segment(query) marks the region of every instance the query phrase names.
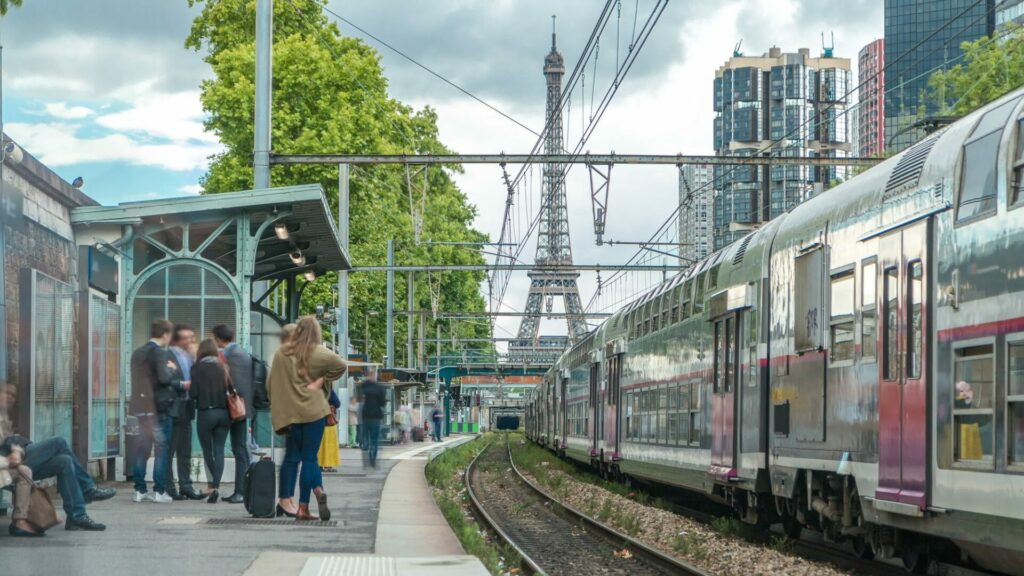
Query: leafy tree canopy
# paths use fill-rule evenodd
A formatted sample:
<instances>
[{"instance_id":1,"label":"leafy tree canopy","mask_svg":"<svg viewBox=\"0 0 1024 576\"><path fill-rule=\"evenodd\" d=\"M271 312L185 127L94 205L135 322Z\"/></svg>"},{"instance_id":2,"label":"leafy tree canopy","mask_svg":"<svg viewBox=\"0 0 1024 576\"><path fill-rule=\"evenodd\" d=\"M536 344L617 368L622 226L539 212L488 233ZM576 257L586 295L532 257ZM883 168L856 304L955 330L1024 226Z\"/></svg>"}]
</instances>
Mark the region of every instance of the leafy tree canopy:
<instances>
[{"instance_id":1,"label":"leafy tree canopy","mask_svg":"<svg viewBox=\"0 0 1024 576\"><path fill-rule=\"evenodd\" d=\"M320 153L451 153L439 140L436 112L428 107L418 111L390 97L378 53L359 39L347 37L321 11L325 0L281 0L274 3L272 149L283 154ZM226 150L213 158L202 183L206 194L252 188L255 51L255 0L188 0L190 6L203 5L185 45L203 53L214 74L201 85L201 100L208 117L204 126L219 137ZM457 246L429 246L415 243L405 169L397 166L353 167L350 173L350 253L356 265L384 264L387 239L395 239L397 264L457 263L472 264L484 263L479 253ZM430 168L422 238L451 241L485 241L487 236L471 227L476 211L449 176L460 167ZM433 301L445 309L477 311L485 309L479 286L485 275L480 271L415 276L417 309L429 309ZM369 316L373 359L384 355L385 273L350 274L350 336L360 350L365 312L376 311L378 316ZM272 167L273 186L321 183L336 214L338 193L337 166L298 165ZM317 303L330 305L334 273L318 278L304 293L302 308L308 314ZM445 341L451 333L464 337L487 337L490 332L486 322L444 324ZM401 314L395 319L396 365L404 364L404 341L407 317ZM406 278L401 273L396 276L396 309L406 309ZM426 335L435 335L434 322L428 321Z\"/></svg>"},{"instance_id":2,"label":"leafy tree canopy","mask_svg":"<svg viewBox=\"0 0 1024 576\"><path fill-rule=\"evenodd\" d=\"M965 55L962 62L945 71L940 70L929 78L929 97L943 114L964 115L1024 85L1024 32L1020 26L1011 23L995 32L992 37L984 37L961 45Z\"/></svg>"},{"instance_id":3,"label":"leafy tree canopy","mask_svg":"<svg viewBox=\"0 0 1024 576\"><path fill-rule=\"evenodd\" d=\"M15 7L22 7L22 0L0 0L0 16L6 15L10 8Z\"/></svg>"}]
</instances>

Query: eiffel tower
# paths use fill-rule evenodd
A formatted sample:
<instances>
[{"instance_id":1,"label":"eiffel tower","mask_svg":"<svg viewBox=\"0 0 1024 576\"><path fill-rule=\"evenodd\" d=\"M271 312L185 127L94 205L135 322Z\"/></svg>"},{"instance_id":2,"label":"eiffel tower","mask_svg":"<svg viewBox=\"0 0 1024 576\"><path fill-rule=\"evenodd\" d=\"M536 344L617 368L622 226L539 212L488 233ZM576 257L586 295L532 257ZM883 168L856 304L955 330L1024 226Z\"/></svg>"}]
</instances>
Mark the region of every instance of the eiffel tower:
<instances>
[{"instance_id":1,"label":"eiffel tower","mask_svg":"<svg viewBox=\"0 0 1024 576\"><path fill-rule=\"evenodd\" d=\"M537 363L551 363L571 343L584 336L589 330L583 319L583 312L577 284L579 273L569 270L553 272L548 269L528 272L531 282L524 316L517 335L517 340L510 343L510 356L519 361L529 361ZM555 267L573 264L562 163L547 163L543 170L543 207L539 224L535 264ZM546 123L545 154L559 154L563 152L561 103L562 91L562 80L565 70L563 58L556 48L556 36L553 28L551 52L544 59L544 74L546 78ZM555 295L563 298L568 326L568 338L539 336L540 321L546 308L550 313Z\"/></svg>"}]
</instances>

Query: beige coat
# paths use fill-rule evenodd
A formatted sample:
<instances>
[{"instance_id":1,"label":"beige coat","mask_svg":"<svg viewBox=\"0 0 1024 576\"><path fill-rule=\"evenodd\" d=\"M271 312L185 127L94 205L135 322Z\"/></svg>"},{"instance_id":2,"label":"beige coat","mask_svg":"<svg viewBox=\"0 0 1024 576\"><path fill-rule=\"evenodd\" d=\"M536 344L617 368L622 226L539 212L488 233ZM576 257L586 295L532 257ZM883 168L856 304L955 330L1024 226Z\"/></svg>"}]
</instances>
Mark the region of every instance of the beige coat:
<instances>
[{"instance_id":1,"label":"beige coat","mask_svg":"<svg viewBox=\"0 0 1024 576\"><path fill-rule=\"evenodd\" d=\"M280 350L275 354L268 380L268 394L271 404L272 428L279 433L290 425L308 423L324 418L330 413L328 399L333 382L344 374L346 365L343 359L326 348L320 346L315 349L309 363L310 378L314 380L323 377L326 381L322 390L310 390L306 387L310 381L299 377L294 358Z\"/></svg>"}]
</instances>

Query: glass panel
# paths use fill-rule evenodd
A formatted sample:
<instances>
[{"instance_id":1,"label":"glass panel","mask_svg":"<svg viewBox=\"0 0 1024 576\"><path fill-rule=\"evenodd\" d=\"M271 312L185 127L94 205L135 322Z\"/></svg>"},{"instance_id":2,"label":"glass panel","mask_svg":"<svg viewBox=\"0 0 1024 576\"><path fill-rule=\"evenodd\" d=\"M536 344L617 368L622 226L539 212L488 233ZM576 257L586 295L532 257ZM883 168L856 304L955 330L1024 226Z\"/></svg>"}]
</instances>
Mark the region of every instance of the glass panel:
<instances>
[{"instance_id":1,"label":"glass panel","mask_svg":"<svg viewBox=\"0 0 1024 576\"><path fill-rule=\"evenodd\" d=\"M723 376L722 365L723 352L722 345L724 338L723 330L725 326L723 322L715 322L714 347L714 369L713 380L714 392L717 393L721 390L721 380Z\"/></svg>"},{"instance_id":2,"label":"glass panel","mask_svg":"<svg viewBox=\"0 0 1024 576\"><path fill-rule=\"evenodd\" d=\"M120 430L121 426L119 401L120 395L120 307L102 298L94 296L90 299L89 313L90 317L89 351L90 365L90 425L89 454L90 458L101 458L120 453Z\"/></svg>"},{"instance_id":3,"label":"glass panel","mask_svg":"<svg viewBox=\"0 0 1024 576\"><path fill-rule=\"evenodd\" d=\"M137 293L139 296L156 295L164 295L166 290L165 280L166 274L166 270L160 270L148 278L139 288Z\"/></svg>"},{"instance_id":4,"label":"glass panel","mask_svg":"<svg viewBox=\"0 0 1024 576\"><path fill-rule=\"evenodd\" d=\"M854 359L854 340L853 321L848 322L843 322L832 325L830 335L831 339L830 356L830 360L834 362L849 360Z\"/></svg>"},{"instance_id":5,"label":"glass panel","mask_svg":"<svg viewBox=\"0 0 1024 576\"><path fill-rule=\"evenodd\" d=\"M864 310L862 314L861 354L862 358L866 360L874 358L876 353L876 324L875 309Z\"/></svg>"},{"instance_id":6,"label":"glass panel","mask_svg":"<svg viewBox=\"0 0 1024 576\"><path fill-rule=\"evenodd\" d=\"M31 382L34 397L32 429L28 433L31 439L36 441L57 436L71 443L74 359L73 349L74 293L71 286L33 270L36 290L31 296L33 303L32 309L30 346L32 355Z\"/></svg>"},{"instance_id":7,"label":"glass panel","mask_svg":"<svg viewBox=\"0 0 1024 576\"><path fill-rule=\"evenodd\" d=\"M1021 193L1024 191L1024 118L1017 120L1017 146L1015 158L1015 163L1014 178L1011 184L1010 199L1010 204L1015 205L1024 201L1024 194Z\"/></svg>"},{"instance_id":8,"label":"glass panel","mask_svg":"<svg viewBox=\"0 0 1024 576\"><path fill-rule=\"evenodd\" d=\"M1024 395L1024 342L1016 342L1008 344L1008 395L1012 396L1019 395Z\"/></svg>"},{"instance_id":9,"label":"glass panel","mask_svg":"<svg viewBox=\"0 0 1024 576\"><path fill-rule=\"evenodd\" d=\"M922 343L923 339L922 332L922 296L923 266L920 260L909 263L908 268L908 279L907 294L908 310L907 329L908 333L907 366L907 378L920 378L921 369Z\"/></svg>"},{"instance_id":10,"label":"glass panel","mask_svg":"<svg viewBox=\"0 0 1024 576\"><path fill-rule=\"evenodd\" d=\"M991 462L993 457L992 430L992 414L985 415L955 415L955 422L955 460L962 461Z\"/></svg>"},{"instance_id":11,"label":"glass panel","mask_svg":"<svg viewBox=\"0 0 1024 576\"><path fill-rule=\"evenodd\" d=\"M169 277L168 290L170 295L175 295L198 296L202 295L202 269L196 266L190 265L180 265L171 267L167 270Z\"/></svg>"},{"instance_id":12,"label":"glass panel","mask_svg":"<svg viewBox=\"0 0 1024 576\"><path fill-rule=\"evenodd\" d=\"M1008 446L1011 463L1020 463L1024 462L1024 402L1015 402L1010 404L1008 415L1010 435L1008 439Z\"/></svg>"},{"instance_id":13,"label":"glass panel","mask_svg":"<svg viewBox=\"0 0 1024 576\"><path fill-rule=\"evenodd\" d=\"M854 277L852 273L843 273L832 278L831 291L831 315L833 320L841 317L853 315L855 298L854 293Z\"/></svg>"},{"instance_id":14,"label":"glass panel","mask_svg":"<svg viewBox=\"0 0 1024 576\"><path fill-rule=\"evenodd\" d=\"M995 130L1001 131L1005 126L1009 116L1019 99L1020 98L1016 98L999 106L986 113L972 132L972 136L981 136L986 134Z\"/></svg>"},{"instance_id":15,"label":"glass panel","mask_svg":"<svg viewBox=\"0 0 1024 576\"><path fill-rule=\"evenodd\" d=\"M863 264L862 269L862 306L867 307L876 305L876 266L875 262L872 262Z\"/></svg>"},{"instance_id":16,"label":"glass panel","mask_svg":"<svg viewBox=\"0 0 1024 576\"><path fill-rule=\"evenodd\" d=\"M986 409L991 410L993 406L994 363L992 353L992 345L981 345L956 350L954 375L955 387L955 399L954 406L955 410L970 409Z\"/></svg>"},{"instance_id":17,"label":"glass panel","mask_svg":"<svg viewBox=\"0 0 1024 576\"><path fill-rule=\"evenodd\" d=\"M898 286L898 269L893 267L885 270L884 285L884 304L883 316L885 323L885 327L883 347L884 356L883 360L884 366L884 371L887 380L897 380L898 336L897 306Z\"/></svg>"},{"instance_id":18,"label":"glass panel","mask_svg":"<svg viewBox=\"0 0 1024 576\"><path fill-rule=\"evenodd\" d=\"M726 335L725 350L724 372L725 392L732 392L734 384L736 355L735 356L736 340L736 327L733 318L727 318L725 324Z\"/></svg>"},{"instance_id":19,"label":"glass panel","mask_svg":"<svg viewBox=\"0 0 1024 576\"><path fill-rule=\"evenodd\" d=\"M964 220L995 209L996 181L996 162L1001 134L997 131L969 143L964 146L961 186L957 216L957 220Z\"/></svg>"}]
</instances>

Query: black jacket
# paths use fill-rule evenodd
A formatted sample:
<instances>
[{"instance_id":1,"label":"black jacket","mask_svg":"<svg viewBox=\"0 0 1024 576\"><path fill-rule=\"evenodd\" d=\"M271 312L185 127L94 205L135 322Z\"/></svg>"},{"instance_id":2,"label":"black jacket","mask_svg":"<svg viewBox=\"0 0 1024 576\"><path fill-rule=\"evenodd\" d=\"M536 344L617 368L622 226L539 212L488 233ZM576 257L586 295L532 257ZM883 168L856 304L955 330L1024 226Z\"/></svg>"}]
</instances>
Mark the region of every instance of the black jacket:
<instances>
[{"instance_id":1,"label":"black jacket","mask_svg":"<svg viewBox=\"0 0 1024 576\"><path fill-rule=\"evenodd\" d=\"M190 373L192 380L188 395L195 401L197 410L204 410L214 408L227 409L226 396L225 367L218 361L208 361L204 358L193 366Z\"/></svg>"},{"instance_id":2,"label":"black jacket","mask_svg":"<svg viewBox=\"0 0 1024 576\"><path fill-rule=\"evenodd\" d=\"M383 418L384 408L387 402L386 391L385 387L381 384L373 380L366 380L361 384L362 404L362 418L365 420L379 420Z\"/></svg>"},{"instance_id":3,"label":"black jacket","mask_svg":"<svg viewBox=\"0 0 1024 576\"><path fill-rule=\"evenodd\" d=\"M255 416L253 385L253 357L239 345L233 343L224 349L224 358L227 363L232 382L238 394L245 400L248 418Z\"/></svg>"},{"instance_id":4,"label":"black jacket","mask_svg":"<svg viewBox=\"0 0 1024 576\"><path fill-rule=\"evenodd\" d=\"M178 392L183 389L180 371L170 351L159 346L154 341L150 341L133 352L130 362L132 389L132 394L130 406L132 413L137 414L150 413L169 414L174 406Z\"/></svg>"}]
</instances>

